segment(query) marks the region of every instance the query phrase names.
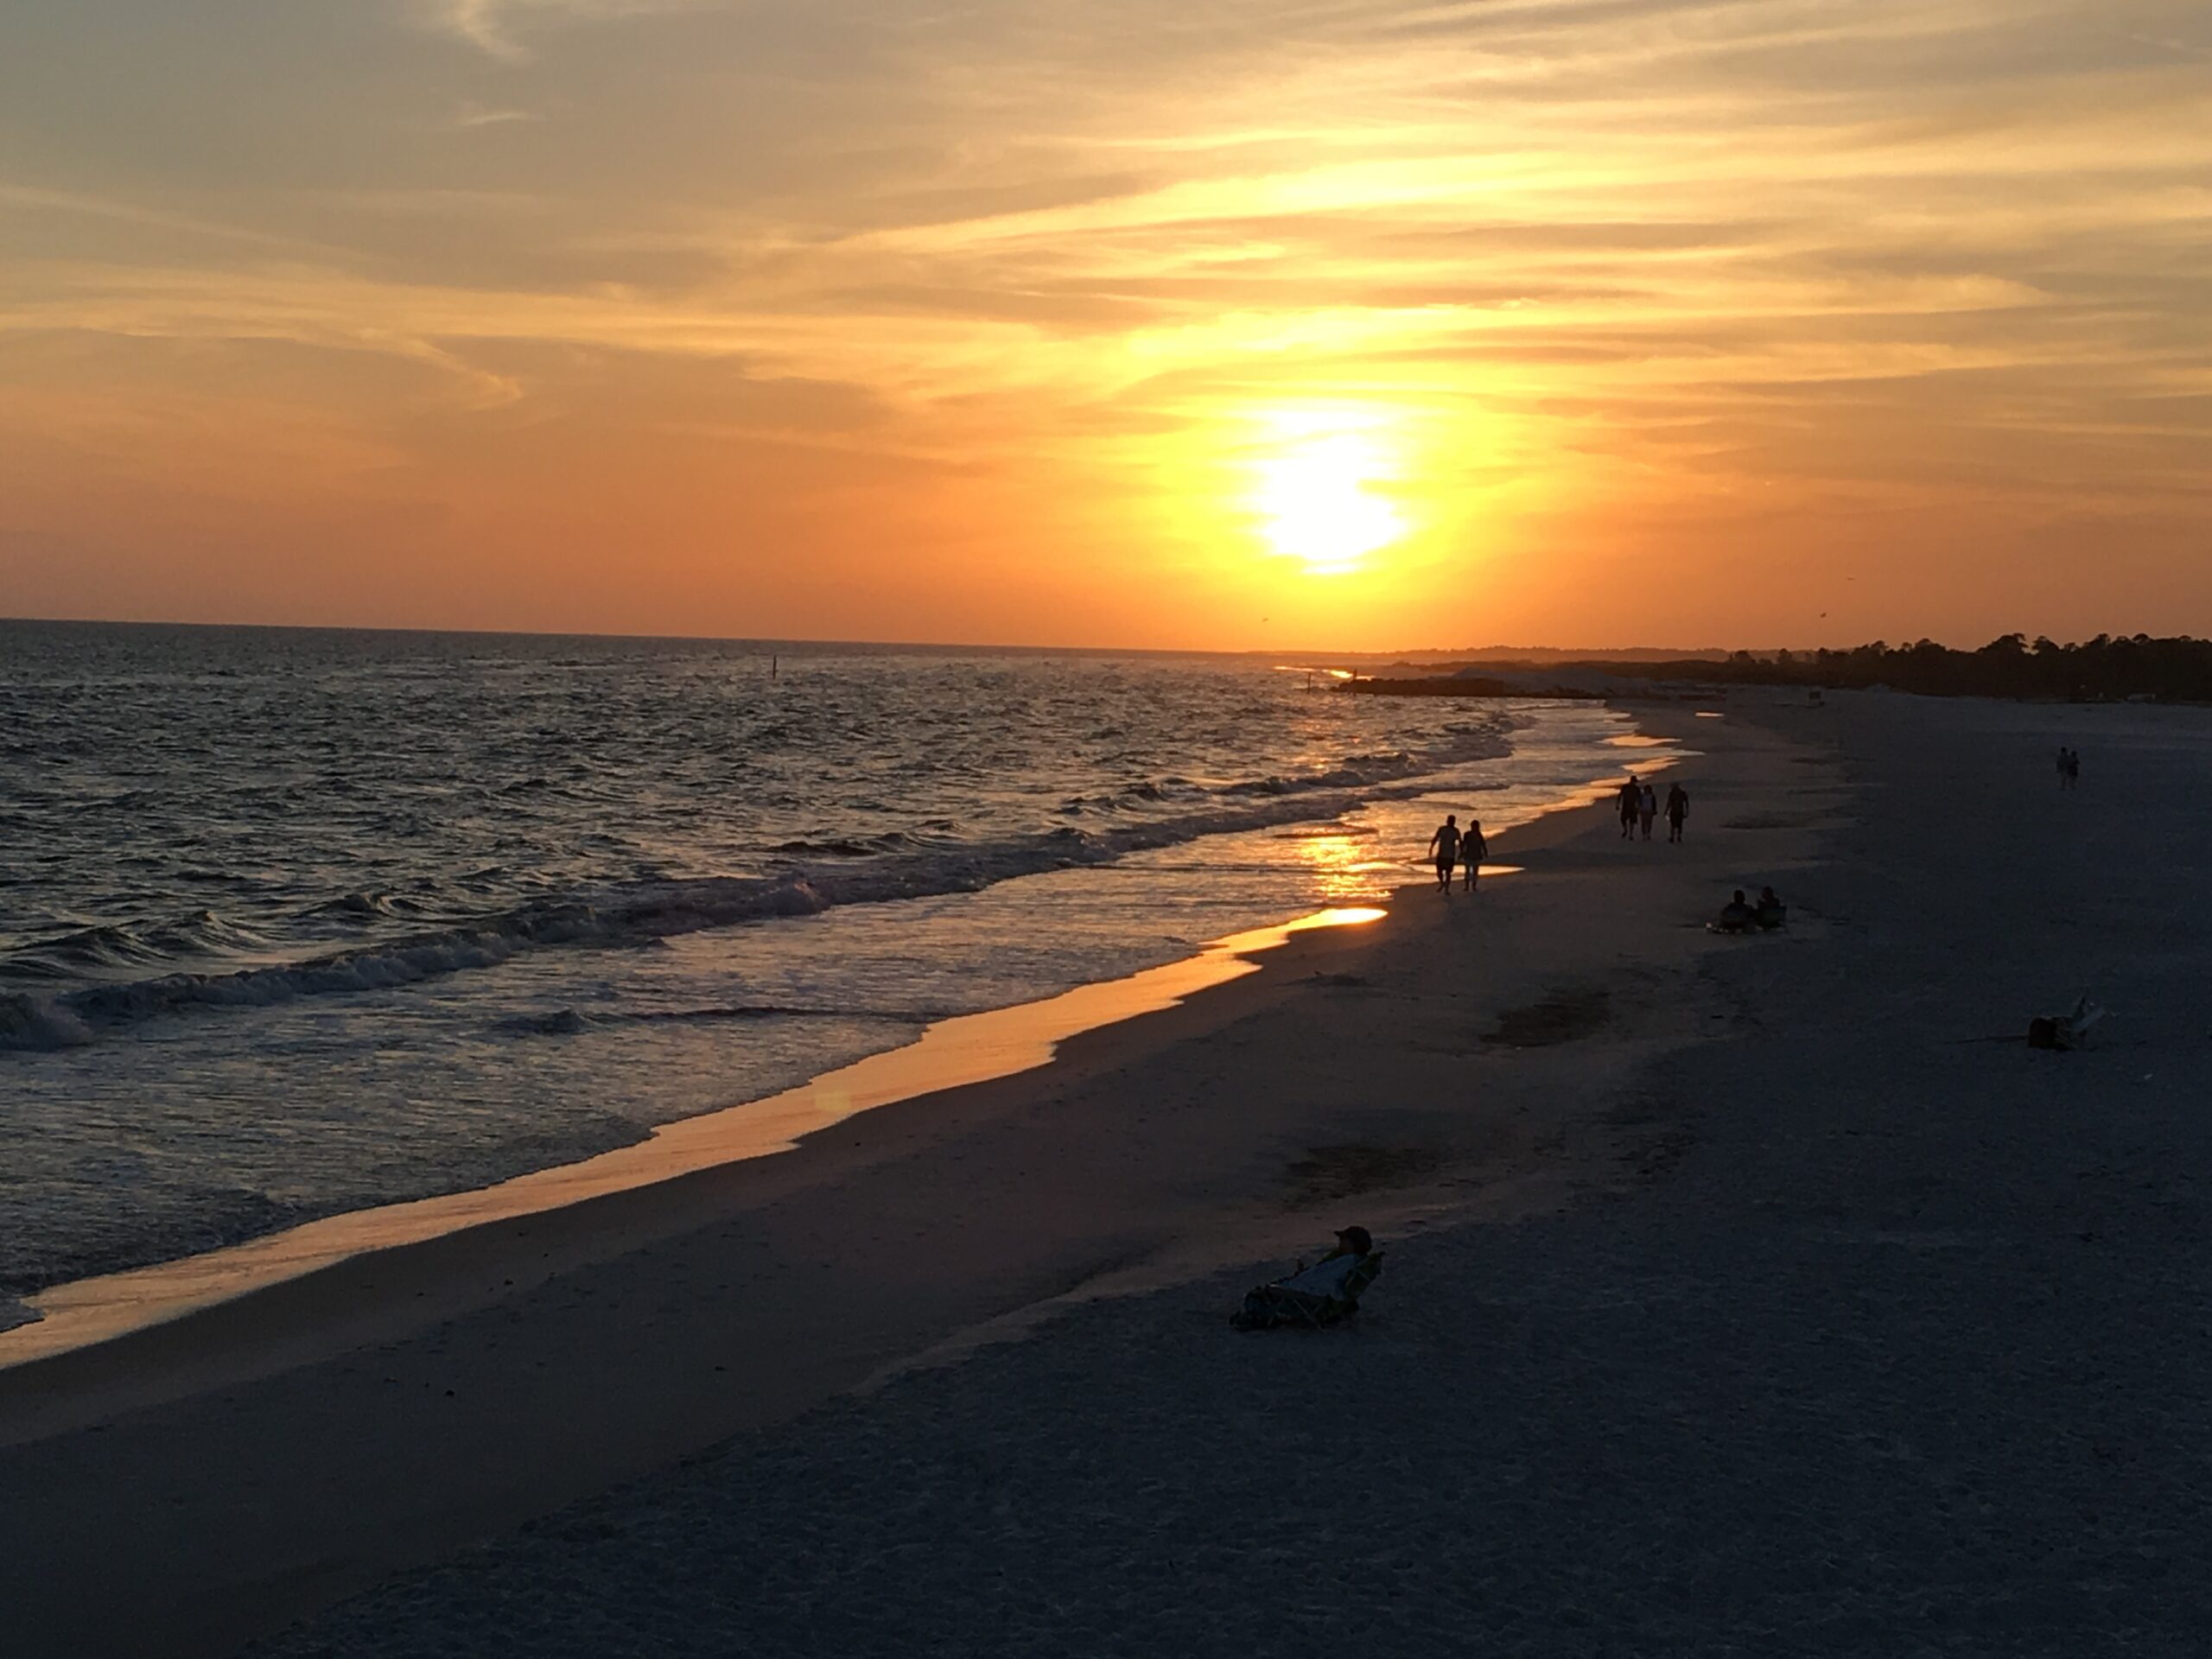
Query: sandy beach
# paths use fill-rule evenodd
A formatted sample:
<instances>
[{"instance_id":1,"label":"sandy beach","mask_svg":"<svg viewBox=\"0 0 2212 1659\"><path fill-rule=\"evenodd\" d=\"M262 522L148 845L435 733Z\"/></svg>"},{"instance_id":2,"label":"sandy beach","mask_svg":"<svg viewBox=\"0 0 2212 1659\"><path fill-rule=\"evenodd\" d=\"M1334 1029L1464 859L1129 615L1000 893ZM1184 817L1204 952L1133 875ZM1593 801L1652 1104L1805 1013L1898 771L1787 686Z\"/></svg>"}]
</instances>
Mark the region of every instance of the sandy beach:
<instances>
[{"instance_id":1,"label":"sandy beach","mask_svg":"<svg viewBox=\"0 0 2212 1659\"><path fill-rule=\"evenodd\" d=\"M869 1111L782 1154L367 1256L104 1346L0 1372L0 1576L15 1652L43 1655L669 1654L1271 1652L2180 1654L2202 1650L2206 1369L2205 912L2212 882L2196 803L2212 793L2212 722L2201 709L2035 707L1861 695L1815 710L1771 697L1637 707L1639 721L1696 745L1688 844L1624 845L1602 809L1555 816L1496 849L1520 871L1449 900L1409 887L1382 923L1296 935L1246 977L1069 1041L1050 1066ZM1247 1284L1355 1219L1383 1242L1387 1270L1354 1329L1315 1338L1235 1336L1223 1319ZM1794 905L1786 935L1723 939L1699 925L1732 887L1771 881ZM2087 991L2113 1011L2092 1053L2030 1053L2024 1023ZM2049 753L2069 741L2088 761L2080 791L2055 791Z\"/></svg>"}]
</instances>

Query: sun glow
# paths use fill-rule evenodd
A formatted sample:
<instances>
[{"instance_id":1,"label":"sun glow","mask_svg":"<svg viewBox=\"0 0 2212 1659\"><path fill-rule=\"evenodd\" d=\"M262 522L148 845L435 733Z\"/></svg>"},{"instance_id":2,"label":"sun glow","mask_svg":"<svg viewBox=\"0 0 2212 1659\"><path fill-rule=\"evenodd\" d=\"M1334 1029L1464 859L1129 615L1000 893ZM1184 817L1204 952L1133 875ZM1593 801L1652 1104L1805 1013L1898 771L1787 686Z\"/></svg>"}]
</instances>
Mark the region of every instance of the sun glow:
<instances>
[{"instance_id":1,"label":"sun glow","mask_svg":"<svg viewBox=\"0 0 2212 1659\"><path fill-rule=\"evenodd\" d=\"M1401 538L1409 526L1394 501L1377 491L1400 476L1398 459L1377 432L1339 421L1323 423L1312 416L1282 416L1272 420L1271 453L1252 464L1255 480L1251 501L1264 539L1276 555L1300 560L1310 575L1337 575L1357 571L1368 556Z\"/></svg>"}]
</instances>

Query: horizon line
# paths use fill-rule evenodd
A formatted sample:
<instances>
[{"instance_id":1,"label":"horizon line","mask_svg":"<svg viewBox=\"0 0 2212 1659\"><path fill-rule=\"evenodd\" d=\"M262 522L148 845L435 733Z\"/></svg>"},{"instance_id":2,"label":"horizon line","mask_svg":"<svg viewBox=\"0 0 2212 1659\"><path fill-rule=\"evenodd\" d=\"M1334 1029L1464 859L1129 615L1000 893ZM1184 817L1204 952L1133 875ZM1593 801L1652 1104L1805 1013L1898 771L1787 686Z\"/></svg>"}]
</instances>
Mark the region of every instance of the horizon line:
<instances>
[{"instance_id":1,"label":"horizon line","mask_svg":"<svg viewBox=\"0 0 2212 1659\"><path fill-rule=\"evenodd\" d=\"M1802 653L1840 648L1818 646L1630 645L1593 646L1541 645L1465 646L1422 645L1363 650L1285 645L1239 648L1118 645L646 632L346 623L241 622L149 619L0 615L0 626L37 625L59 626L407 635L528 639L575 639L823 649L1157 657L1368 658L1454 658L1468 660L1506 660L1520 653L1568 656L1589 661L1620 660L1634 657L1664 657L1677 660L1726 658L1739 649L1766 656L1783 651ZM1866 640L1846 651L1884 641Z\"/></svg>"}]
</instances>

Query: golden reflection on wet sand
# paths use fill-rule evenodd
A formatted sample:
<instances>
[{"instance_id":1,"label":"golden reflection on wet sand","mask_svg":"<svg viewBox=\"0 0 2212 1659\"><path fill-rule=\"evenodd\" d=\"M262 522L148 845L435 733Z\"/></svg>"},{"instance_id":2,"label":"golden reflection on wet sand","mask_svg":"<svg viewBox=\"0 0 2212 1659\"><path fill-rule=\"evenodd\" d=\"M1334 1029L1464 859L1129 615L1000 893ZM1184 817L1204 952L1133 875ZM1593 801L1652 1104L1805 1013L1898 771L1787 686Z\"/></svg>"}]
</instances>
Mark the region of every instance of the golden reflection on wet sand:
<instances>
[{"instance_id":1,"label":"golden reflection on wet sand","mask_svg":"<svg viewBox=\"0 0 2212 1659\"><path fill-rule=\"evenodd\" d=\"M1372 833L1335 832L1297 836L1294 848L1322 898L1333 906L1354 905L1386 894L1401 877L1402 866L1395 861L1375 857L1376 839Z\"/></svg>"}]
</instances>

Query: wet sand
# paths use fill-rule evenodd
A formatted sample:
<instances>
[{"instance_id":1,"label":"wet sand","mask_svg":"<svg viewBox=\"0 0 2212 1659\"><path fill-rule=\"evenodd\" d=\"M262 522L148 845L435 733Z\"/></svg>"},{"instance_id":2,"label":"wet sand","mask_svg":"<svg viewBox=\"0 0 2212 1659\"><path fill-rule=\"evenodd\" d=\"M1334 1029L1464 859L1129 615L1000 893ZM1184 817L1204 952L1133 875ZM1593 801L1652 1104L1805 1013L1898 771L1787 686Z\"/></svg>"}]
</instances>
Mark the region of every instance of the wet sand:
<instances>
[{"instance_id":1,"label":"wet sand","mask_svg":"<svg viewBox=\"0 0 2212 1659\"><path fill-rule=\"evenodd\" d=\"M1680 724L1713 750L1682 772L1697 801L1687 847L1623 847L1608 823L1563 824L1500 849L1526 870L1470 901L1408 893L1377 927L1306 936L1192 1003L1077 1039L1044 1071L876 1111L788 1154L554 1215L371 1258L83 1357L42 1402L0 1374L0 1424L41 1435L0 1452L0 1507L42 1526L0 1569L28 1652L218 1652L398 1567L492 1539L451 1565L404 1576L278 1641L283 1654L1390 1651L1470 1644L1504 1652L2184 1652L2202 1619L2205 1325L2204 947L2196 935L2212 878L2187 802L2212 792L2212 725L2200 711L2039 710L1869 697ZM1221 1319L1263 1256L1309 1249L1345 1217L1385 1236L1389 1265L1356 1331L1315 1339L1231 1337ZM1718 940L1695 924L1727 887L1766 880L1796 903L1786 938ZM2014 1033L2086 988L2116 1010L2099 1053L2031 1056ZM199 1363L200 1392L126 1410L144 1376ZM313 1327L331 1355L251 1381L242 1375ZM2067 740L2089 760L2079 795L2050 793L2048 749ZM516 1532L514 1523L734 1435L722 1446ZM118 1402L101 1427L49 1432L100 1398Z\"/></svg>"}]
</instances>

